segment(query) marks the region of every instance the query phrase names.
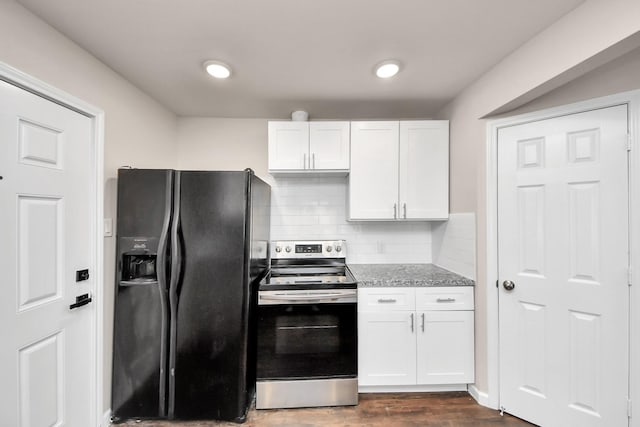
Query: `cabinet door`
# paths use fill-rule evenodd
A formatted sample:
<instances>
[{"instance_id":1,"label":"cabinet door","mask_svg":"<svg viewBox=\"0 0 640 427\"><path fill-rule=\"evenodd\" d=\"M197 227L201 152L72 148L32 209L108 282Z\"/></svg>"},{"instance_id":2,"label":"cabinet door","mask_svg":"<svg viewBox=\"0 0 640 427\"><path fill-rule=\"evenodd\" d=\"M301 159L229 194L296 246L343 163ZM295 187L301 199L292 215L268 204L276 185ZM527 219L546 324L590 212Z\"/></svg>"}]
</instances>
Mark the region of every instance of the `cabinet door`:
<instances>
[{"instance_id":1,"label":"cabinet door","mask_svg":"<svg viewBox=\"0 0 640 427\"><path fill-rule=\"evenodd\" d=\"M268 164L269 170L303 170L308 168L309 161L308 157L309 145L309 122L268 122Z\"/></svg>"},{"instance_id":2,"label":"cabinet door","mask_svg":"<svg viewBox=\"0 0 640 427\"><path fill-rule=\"evenodd\" d=\"M409 311L399 311L395 312L360 312L358 323L358 379L359 385L366 386L393 385L405 385L416 384L416 359L415 312Z\"/></svg>"},{"instance_id":3,"label":"cabinet door","mask_svg":"<svg viewBox=\"0 0 640 427\"><path fill-rule=\"evenodd\" d=\"M426 385L433 384L461 384L474 383L474 311L425 311L418 312L417 327L417 383Z\"/></svg>"},{"instance_id":4,"label":"cabinet door","mask_svg":"<svg viewBox=\"0 0 640 427\"><path fill-rule=\"evenodd\" d=\"M349 170L350 138L350 122L341 121L339 122L310 122L309 148L310 160L310 169L321 170Z\"/></svg>"},{"instance_id":5,"label":"cabinet door","mask_svg":"<svg viewBox=\"0 0 640 427\"><path fill-rule=\"evenodd\" d=\"M400 121L400 138L399 217L409 219L448 219L449 199L449 121L435 120L426 121Z\"/></svg>"},{"instance_id":6,"label":"cabinet door","mask_svg":"<svg viewBox=\"0 0 640 427\"><path fill-rule=\"evenodd\" d=\"M397 217L398 189L398 144L399 122L379 121L381 122L351 122L351 165L349 181L349 219L356 220L376 220L393 219Z\"/></svg>"}]
</instances>

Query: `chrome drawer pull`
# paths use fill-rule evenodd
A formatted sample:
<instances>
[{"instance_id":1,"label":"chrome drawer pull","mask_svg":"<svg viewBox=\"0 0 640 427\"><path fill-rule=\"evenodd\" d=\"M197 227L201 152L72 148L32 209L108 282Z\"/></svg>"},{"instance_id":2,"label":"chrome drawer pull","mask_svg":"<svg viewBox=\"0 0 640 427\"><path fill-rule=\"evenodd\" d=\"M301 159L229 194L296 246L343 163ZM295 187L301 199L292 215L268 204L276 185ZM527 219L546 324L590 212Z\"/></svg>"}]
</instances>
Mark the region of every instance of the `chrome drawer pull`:
<instances>
[{"instance_id":1,"label":"chrome drawer pull","mask_svg":"<svg viewBox=\"0 0 640 427\"><path fill-rule=\"evenodd\" d=\"M436 302L437 301L439 303L449 303L454 302L457 300L454 298L437 298Z\"/></svg>"},{"instance_id":2,"label":"chrome drawer pull","mask_svg":"<svg viewBox=\"0 0 640 427\"><path fill-rule=\"evenodd\" d=\"M378 299L378 303L395 303L398 301L395 299Z\"/></svg>"}]
</instances>

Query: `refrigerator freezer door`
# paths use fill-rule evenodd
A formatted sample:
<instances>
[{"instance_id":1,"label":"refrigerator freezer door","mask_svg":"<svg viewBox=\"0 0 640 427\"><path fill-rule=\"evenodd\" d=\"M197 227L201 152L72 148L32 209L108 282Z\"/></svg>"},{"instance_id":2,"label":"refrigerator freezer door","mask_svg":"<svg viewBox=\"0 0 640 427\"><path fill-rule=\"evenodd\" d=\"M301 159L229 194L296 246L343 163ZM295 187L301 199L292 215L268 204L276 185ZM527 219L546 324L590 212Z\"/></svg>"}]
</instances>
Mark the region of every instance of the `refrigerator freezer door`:
<instances>
[{"instance_id":1,"label":"refrigerator freezer door","mask_svg":"<svg viewBox=\"0 0 640 427\"><path fill-rule=\"evenodd\" d=\"M166 273L167 269L166 260L168 233L171 216L173 170L120 169L118 177L117 264L114 321L114 352L112 378L112 407L114 419L141 418L166 418L166 396L169 312L167 297Z\"/></svg>"}]
</instances>

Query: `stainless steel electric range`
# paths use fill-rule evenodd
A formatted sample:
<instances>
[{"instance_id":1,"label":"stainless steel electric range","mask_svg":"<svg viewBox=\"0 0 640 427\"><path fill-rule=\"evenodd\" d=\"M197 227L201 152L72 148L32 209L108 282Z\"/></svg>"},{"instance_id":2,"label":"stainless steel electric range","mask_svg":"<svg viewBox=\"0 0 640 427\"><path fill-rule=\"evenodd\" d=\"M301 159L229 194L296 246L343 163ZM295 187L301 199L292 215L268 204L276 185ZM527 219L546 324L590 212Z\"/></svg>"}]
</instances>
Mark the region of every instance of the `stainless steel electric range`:
<instances>
[{"instance_id":1,"label":"stainless steel electric range","mask_svg":"<svg viewBox=\"0 0 640 427\"><path fill-rule=\"evenodd\" d=\"M345 240L328 241L276 241L271 244L271 272L260 284L258 294L258 342L256 404L256 409L351 405L356 405L358 401L357 384L357 283L345 262L347 250Z\"/></svg>"}]
</instances>

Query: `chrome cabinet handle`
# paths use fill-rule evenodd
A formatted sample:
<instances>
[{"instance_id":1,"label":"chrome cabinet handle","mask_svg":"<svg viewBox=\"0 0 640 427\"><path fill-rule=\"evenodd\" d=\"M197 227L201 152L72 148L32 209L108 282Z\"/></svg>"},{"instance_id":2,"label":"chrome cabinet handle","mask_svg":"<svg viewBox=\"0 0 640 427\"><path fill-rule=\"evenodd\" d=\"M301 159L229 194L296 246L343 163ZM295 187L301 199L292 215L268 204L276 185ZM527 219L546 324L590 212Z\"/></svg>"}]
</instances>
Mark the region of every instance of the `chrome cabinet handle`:
<instances>
[{"instance_id":1,"label":"chrome cabinet handle","mask_svg":"<svg viewBox=\"0 0 640 427\"><path fill-rule=\"evenodd\" d=\"M411 319L411 331L413 334L414 330L414 313L411 313L410 317Z\"/></svg>"},{"instance_id":2,"label":"chrome cabinet handle","mask_svg":"<svg viewBox=\"0 0 640 427\"><path fill-rule=\"evenodd\" d=\"M307 166L306 153L303 153L303 169L307 169Z\"/></svg>"},{"instance_id":3,"label":"chrome cabinet handle","mask_svg":"<svg viewBox=\"0 0 640 427\"><path fill-rule=\"evenodd\" d=\"M457 300L454 298L437 298L436 302L437 301L439 303L447 303L454 302Z\"/></svg>"},{"instance_id":4,"label":"chrome cabinet handle","mask_svg":"<svg viewBox=\"0 0 640 427\"><path fill-rule=\"evenodd\" d=\"M312 153L312 169L315 169L316 168L315 163L315 153Z\"/></svg>"},{"instance_id":5,"label":"chrome cabinet handle","mask_svg":"<svg viewBox=\"0 0 640 427\"><path fill-rule=\"evenodd\" d=\"M394 203L393 209L394 213L394 219L397 219L397 203Z\"/></svg>"},{"instance_id":6,"label":"chrome cabinet handle","mask_svg":"<svg viewBox=\"0 0 640 427\"><path fill-rule=\"evenodd\" d=\"M422 332L426 331L425 330L425 313L423 313L421 314L422 322L421 326L422 328Z\"/></svg>"},{"instance_id":7,"label":"chrome cabinet handle","mask_svg":"<svg viewBox=\"0 0 640 427\"><path fill-rule=\"evenodd\" d=\"M407 207L405 202L403 205L403 214L405 220L407 217Z\"/></svg>"},{"instance_id":8,"label":"chrome cabinet handle","mask_svg":"<svg viewBox=\"0 0 640 427\"><path fill-rule=\"evenodd\" d=\"M378 303L394 303L398 300L389 298L390 299L378 299Z\"/></svg>"}]
</instances>

